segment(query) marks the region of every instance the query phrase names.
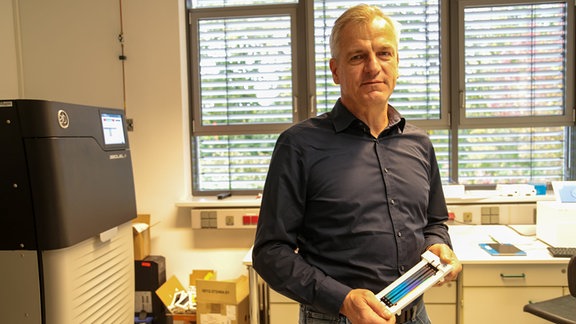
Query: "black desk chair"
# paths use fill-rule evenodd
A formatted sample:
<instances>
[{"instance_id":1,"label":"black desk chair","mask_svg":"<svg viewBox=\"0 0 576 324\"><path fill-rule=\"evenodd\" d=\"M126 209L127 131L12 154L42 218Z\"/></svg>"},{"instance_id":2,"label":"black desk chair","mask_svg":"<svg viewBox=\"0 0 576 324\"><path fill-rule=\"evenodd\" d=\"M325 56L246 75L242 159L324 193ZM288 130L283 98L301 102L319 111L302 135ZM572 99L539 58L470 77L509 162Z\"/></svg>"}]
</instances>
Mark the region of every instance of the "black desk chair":
<instances>
[{"instance_id":1,"label":"black desk chair","mask_svg":"<svg viewBox=\"0 0 576 324\"><path fill-rule=\"evenodd\" d=\"M568 266L567 277L568 275L568 283L570 295L560 297L540 302L528 304L523 307L524 311L540 317L553 323L566 324L576 324L576 255L571 257Z\"/></svg>"}]
</instances>

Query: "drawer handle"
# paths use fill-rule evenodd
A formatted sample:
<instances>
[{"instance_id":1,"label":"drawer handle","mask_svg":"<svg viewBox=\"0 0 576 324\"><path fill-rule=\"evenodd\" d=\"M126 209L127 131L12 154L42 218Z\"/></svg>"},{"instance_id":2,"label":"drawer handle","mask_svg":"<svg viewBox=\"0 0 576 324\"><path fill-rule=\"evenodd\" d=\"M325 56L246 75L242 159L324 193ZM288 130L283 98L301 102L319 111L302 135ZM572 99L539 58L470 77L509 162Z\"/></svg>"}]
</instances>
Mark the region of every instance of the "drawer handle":
<instances>
[{"instance_id":1,"label":"drawer handle","mask_svg":"<svg viewBox=\"0 0 576 324\"><path fill-rule=\"evenodd\" d=\"M500 276L503 279L509 279L524 278L526 277L525 273L517 274L505 274L501 273Z\"/></svg>"}]
</instances>

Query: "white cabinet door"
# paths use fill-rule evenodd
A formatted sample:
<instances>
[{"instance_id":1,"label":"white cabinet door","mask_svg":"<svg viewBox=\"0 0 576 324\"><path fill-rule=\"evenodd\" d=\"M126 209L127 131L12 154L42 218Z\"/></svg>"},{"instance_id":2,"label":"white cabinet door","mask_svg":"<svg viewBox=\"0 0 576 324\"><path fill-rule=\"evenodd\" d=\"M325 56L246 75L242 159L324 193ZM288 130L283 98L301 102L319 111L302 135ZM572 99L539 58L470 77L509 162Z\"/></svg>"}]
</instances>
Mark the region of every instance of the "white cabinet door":
<instances>
[{"instance_id":1,"label":"white cabinet door","mask_svg":"<svg viewBox=\"0 0 576 324\"><path fill-rule=\"evenodd\" d=\"M120 10L117 0L84 1L66 0L27 0L18 2L17 8L19 25L18 35L20 48L22 94L24 98L48 100L107 107L123 108L122 61L118 58L122 52L119 37L121 33Z\"/></svg>"},{"instance_id":2,"label":"white cabinet door","mask_svg":"<svg viewBox=\"0 0 576 324\"><path fill-rule=\"evenodd\" d=\"M271 304L269 310L269 314L270 324L297 324L299 320L299 303L287 303L285 304Z\"/></svg>"},{"instance_id":3,"label":"white cabinet door","mask_svg":"<svg viewBox=\"0 0 576 324\"><path fill-rule=\"evenodd\" d=\"M299 303L296 302L284 296L269 288L268 290L269 298L269 304L268 313L270 324L297 324L299 319Z\"/></svg>"},{"instance_id":4,"label":"white cabinet door","mask_svg":"<svg viewBox=\"0 0 576 324\"><path fill-rule=\"evenodd\" d=\"M563 287L465 287L463 290L462 306L463 314L463 324L525 324L550 323L538 317L524 312L522 307L530 302L540 301L561 296L563 291Z\"/></svg>"},{"instance_id":5,"label":"white cabinet door","mask_svg":"<svg viewBox=\"0 0 576 324\"><path fill-rule=\"evenodd\" d=\"M456 282L448 282L440 286L435 286L424 293L424 300L427 312L432 322L432 323L447 324L456 324L456 304L457 296L456 292L457 284Z\"/></svg>"},{"instance_id":6,"label":"white cabinet door","mask_svg":"<svg viewBox=\"0 0 576 324\"><path fill-rule=\"evenodd\" d=\"M443 304L426 304L426 309L430 319L432 323L437 324L435 323L442 324L456 324L456 314L455 305L451 304L441 305Z\"/></svg>"}]
</instances>

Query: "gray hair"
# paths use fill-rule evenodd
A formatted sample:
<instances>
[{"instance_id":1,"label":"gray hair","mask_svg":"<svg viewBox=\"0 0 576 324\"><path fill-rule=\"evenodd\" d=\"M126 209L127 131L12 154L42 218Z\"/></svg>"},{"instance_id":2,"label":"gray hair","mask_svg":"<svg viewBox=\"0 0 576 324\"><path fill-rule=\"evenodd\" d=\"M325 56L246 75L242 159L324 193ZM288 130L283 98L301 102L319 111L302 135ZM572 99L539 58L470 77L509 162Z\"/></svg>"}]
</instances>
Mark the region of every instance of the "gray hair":
<instances>
[{"instance_id":1,"label":"gray hair","mask_svg":"<svg viewBox=\"0 0 576 324\"><path fill-rule=\"evenodd\" d=\"M335 22L330 37L330 49L332 58L336 58L339 49L340 41L340 34L344 27L351 23L367 25L376 18L383 18L393 29L397 42L396 44L397 48L400 37L400 33L401 25L396 21L384 13L376 6L364 4L360 4L347 9Z\"/></svg>"}]
</instances>

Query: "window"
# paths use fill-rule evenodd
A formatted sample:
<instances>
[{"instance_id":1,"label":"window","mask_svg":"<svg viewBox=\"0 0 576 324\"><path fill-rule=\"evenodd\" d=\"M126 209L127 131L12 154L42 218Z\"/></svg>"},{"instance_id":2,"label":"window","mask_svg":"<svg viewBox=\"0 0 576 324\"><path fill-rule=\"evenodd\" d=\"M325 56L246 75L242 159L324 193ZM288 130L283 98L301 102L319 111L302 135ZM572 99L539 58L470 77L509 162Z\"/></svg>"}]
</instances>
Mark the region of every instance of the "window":
<instances>
[{"instance_id":1,"label":"window","mask_svg":"<svg viewBox=\"0 0 576 324\"><path fill-rule=\"evenodd\" d=\"M241 6L248 6L263 5L278 4L297 3L297 0L248 0L187 0L187 4L188 8L219 8Z\"/></svg>"},{"instance_id":2,"label":"window","mask_svg":"<svg viewBox=\"0 0 576 324\"><path fill-rule=\"evenodd\" d=\"M261 1L239 0L188 0L190 31L189 52L190 62L193 187L195 195L226 191L251 193L259 191L264 183L270 158L278 134L293 123L330 110L339 95L339 88L333 84L328 64L330 57L328 40L334 20L347 8L356 3L377 4L402 24L400 47L400 79L390 102L411 122L427 130L435 146L443 181L470 185L493 185L499 183L545 182L575 178L569 164L573 134L574 80L574 27L574 11L567 1L504 1L500 4L483 0L452 0L449 12L447 1L379 1L291 0Z\"/></svg>"},{"instance_id":3,"label":"window","mask_svg":"<svg viewBox=\"0 0 576 324\"><path fill-rule=\"evenodd\" d=\"M506 118L512 117L565 116L565 102L566 28L566 3L527 4L507 5L484 7L464 7L464 64L465 118L496 118L507 123Z\"/></svg>"},{"instance_id":4,"label":"window","mask_svg":"<svg viewBox=\"0 0 576 324\"><path fill-rule=\"evenodd\" d=\"M460 66L457 87L457 101L461 109L454 109L460 114L458 132L458 162L455 175L459 183L468 184L516 183L523 182L547 182L564 179L568 173L566 161L570 159L569 139L573 118L573 100L568 97L570 86L574 86L573 74L574 62L568 55L569 36L568 21L569 14L567 2L546 2L540 1L509 3L487 6L481 1L460 1L458 12L462 22L457 39L462 39L463 46L458 46Z\"/></svg>"},{"instance_id":5,"label":"window","mask_svg":"<svg viewBox=\"0 0 576 324\"><path fill-rule=\"evenodd\" d=\"M192 85L193 119L192 123L193 135L192 145L194 170L193 185L195 191L215 191L258 190L262 188L272 151L279 132L295 122L296 92L298 73L296 54L296 6L275 6L243 8L239 6L229 10L190 10L191 43L195 50L191 50L191 75ZM198 1L198 5L207 6L221 1ZM229 1L235 5L242 5L243 1Z\"/></svg>"}]
</instances>

